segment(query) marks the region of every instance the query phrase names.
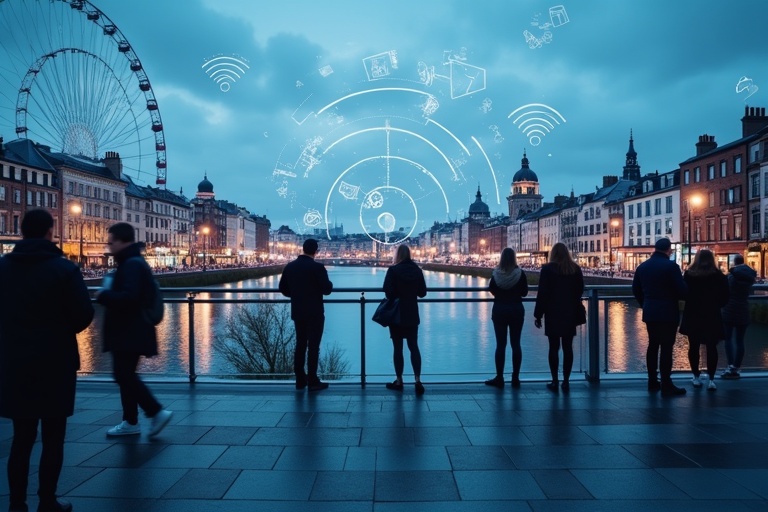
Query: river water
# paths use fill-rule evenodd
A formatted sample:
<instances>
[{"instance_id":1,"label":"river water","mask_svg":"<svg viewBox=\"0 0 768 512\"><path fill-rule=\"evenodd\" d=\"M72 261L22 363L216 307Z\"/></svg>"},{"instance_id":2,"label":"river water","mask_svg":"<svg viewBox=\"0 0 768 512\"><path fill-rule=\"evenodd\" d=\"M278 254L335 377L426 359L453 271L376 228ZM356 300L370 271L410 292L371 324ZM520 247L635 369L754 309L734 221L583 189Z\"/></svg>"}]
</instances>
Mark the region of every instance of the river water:
<instances>
[{"instance_id":1,"label":"river water","mask_svg":"<svg viewBox=\"0 0 768 512\"><path fill-rule=\"evenodd\" d=\"M425 303L420 305L421 321L419 340L423 361L422 374L428 379L444 381L460 381L477 380L493 376L495 342L490 315L492 303L488 302ZM605 304L600 305L601 370L613 373L644 372L647 335L634 300L607 302L608 334L606 359L605 320ZM189 368L189 317L187 304L166 304L166 317L158 327L160 356L142 360L140 371L171 376L187 375ZM227 319L236 309L250 306L243 304L195 304L195 372L202 376L231 376L234 371L215 348L215 342L222 337ZM349 363L349 379L359 381L361 371L360 292L331 294L330 299L353 299L355 304L326 304L326 323L321 350L334 343L342 350ZM383 381L392 378L392 349L387 330L369 320L376 305L383 296L379 291L366 294L366 374L370 381ZM533 302L525 302L526 317L522 338L524 376L543 377L547 375L547 338L533 324ZM110 373L111 367L110 355L102 353L100 336L103 312L97 305L97 315L91 326L78 336L81 358L81 372L85 374ZM327 267L335 288L381 288L386 270L380 267ZM768 325L751 325L747 332L747 348L744 367L765 369L768 365ZM424 272L428 288L454 288L487 287L487 279L436 272ZM244 288L277 288L279 275L218 286L233 290L224 294L199 293L197 298L254 298L256 294L237 292ZM574 341L575 360L574 373L587 370L586 328L581 326ZM687 338L679 335L675 348L674 365L676 370L687 370ZM487 292L430 292L426 298L491 298ZM511 373L511 355L508 348L506 374ZM720 367L725 366L725 356L720 343ZM263 294L263 298L283 298L278 294ZM406 374L410 367L406 348Z\"/></svg>"}]
</instances>

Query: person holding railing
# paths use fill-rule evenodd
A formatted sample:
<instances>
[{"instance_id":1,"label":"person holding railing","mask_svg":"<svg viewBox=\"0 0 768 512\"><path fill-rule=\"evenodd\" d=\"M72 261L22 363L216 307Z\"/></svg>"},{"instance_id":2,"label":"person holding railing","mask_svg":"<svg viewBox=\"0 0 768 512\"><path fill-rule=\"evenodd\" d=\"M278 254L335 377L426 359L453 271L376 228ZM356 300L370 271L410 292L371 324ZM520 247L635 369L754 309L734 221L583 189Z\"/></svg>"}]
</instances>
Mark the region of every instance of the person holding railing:
<instances>
[{"instance_id":1,"label":"person holding railing","mask_svg":"<svg viewBox=\"0 0 768 512\"><path fill-rule=\"evenodd\" d=\"M728 368L721 374L721 378L728 379L740 379L740 369L744 355L744 340L747 327L750 322L750 314L748 298L752 291L752 286L756 283L757 271L745 264L743 255L737 255L734 259L734 265L730 270L727 277L729 285L729 301L722 311L725 333L725 348L728 364Z\"/></svg>"},{"instance_id":2,"label":"person holding railing","mask_svg":"<svg viewBox=\"0 0 768 512\"><path fill-rule=\"evenodd\" d=\"M528 293L528 282L525 274L517 264L515 250L506 247L501 253L498 266L493 270L491 279L489 283L489 291L494 297L492 312L492 319L496 341L495 360L496 374L494 378L485 381L485 385L504 388L504 376L505 356L507 340L507 331L509 331L510 343L512 351L512 364L513 370L511 384L513 388L520 388L520 371L522 358L521 337L525 313L522 300Z\"/></svg>"},{"instance_id":3,"label":"person holding railing","mask_svg":"<svg viewBox=\"0 0 768 512\"><path fill-rule=\"evenodd\" d=\"M427 293L426 283L422 270L411 258L410 248L405 244L401 244L396 251L393 265L387 270L383 286L383 291L388 299L399 299L400 319L397 325L389 325L390 334L393 344L393 360L396 376L394 381L386 384L387 389L402 391L404 387L403 380L404 363L403 350L403 341L407 340L415 381L415 391L418 396L424 394L425 388L420 380L422 359L418 345L418 328L420 321L417 299L425 297Z\"/></svg>"},{"instance_id":4,"label":"person holding railing","mask_svg":"<svg viewBox=\"0 0 768 512\"><path fill-rule=\"evenodd\" d=\"M566 246L559 241L551 249L548 263L542 266L534 311L535 327L541 328L543 316L545 320L545 333L549 341L548 361L552 379L546 386L551 392L558 393L558 383L559 351L561 346L563 353L563 380L560 386L564 393L569 392L569 382L574 358L572 342L576 334L576 326L580 324L581 299L584 289L584 281L581 269L573 260Z\"/></svg>"}]
</instances>

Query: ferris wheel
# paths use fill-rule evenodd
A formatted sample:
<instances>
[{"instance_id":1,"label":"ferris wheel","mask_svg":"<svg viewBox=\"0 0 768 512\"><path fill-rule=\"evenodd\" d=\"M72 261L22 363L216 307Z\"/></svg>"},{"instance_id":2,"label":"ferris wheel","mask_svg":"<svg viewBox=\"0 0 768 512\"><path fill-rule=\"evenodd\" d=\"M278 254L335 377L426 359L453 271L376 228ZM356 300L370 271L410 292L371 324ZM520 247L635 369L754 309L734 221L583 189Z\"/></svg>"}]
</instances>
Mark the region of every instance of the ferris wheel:
<instances>
[{"instance_id":1,"label":"ferris wheel","mask_svg":"<svg viewBox=\"0 0 768 512\"><path fill-rule=\"evenodd\" d=\"M126 37L109 17L89 1L63 0L0 0L0 135L11 132L50 147L54 151L98 160L109 150L120 154L124 171L137 181L147 183L153 179L157 185L166 185L167 171L165 135L157 100L143 65Z\"/></svg>"}]
</instances>

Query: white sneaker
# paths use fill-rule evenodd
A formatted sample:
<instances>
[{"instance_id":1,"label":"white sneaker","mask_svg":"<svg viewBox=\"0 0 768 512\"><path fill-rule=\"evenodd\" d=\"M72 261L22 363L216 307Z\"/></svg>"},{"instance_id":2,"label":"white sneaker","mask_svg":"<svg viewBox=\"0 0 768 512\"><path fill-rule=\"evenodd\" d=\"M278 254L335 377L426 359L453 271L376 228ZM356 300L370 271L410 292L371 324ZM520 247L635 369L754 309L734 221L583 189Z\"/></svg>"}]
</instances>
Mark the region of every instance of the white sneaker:
<instances>
[{"instance_id":1,"label":"white sneaker","mask_svg":"<svg viewBox=\"0 0 768 512\"><path fill-rule=\"evenodd\" d=\"M716 390L717 388L717 387L714 380L709 380L709 383L707 387L708 390Z\"/></svg>"},{"instance_id":2,"label":"white sneaker","mask_svg":"<svg viewBox=\"0 0 768 512\"><path fill-rule=\"evenodd\" d=\"M152 424L149 432L149 436L154 436L160 433L163 429L169 422L173 414L172 411L167 410L163 409L156 414L152 419Z\"/></svg>"},{"instance_id":3,"label":"white sneaker","mask_svg":"<svg viewBox=\"0 0 768 512\"><path fill-rule=\"evenodd\" d=\"M107 430L107 436L139 435L141 432L141 428L139 424L132 425L126 421L124 419L121 423Z\"/></svg>"},{"instance_id":4,"label":"white sneaker","mask_svg":"<svg viewBox=\"0 0 768 512\"><path fill-rule=\"evenodd\" d=\"M694 388L698 388L702 387L702 383L700 377L698 376L694 376L691 381Z\"/></svg>"}]
</instances>

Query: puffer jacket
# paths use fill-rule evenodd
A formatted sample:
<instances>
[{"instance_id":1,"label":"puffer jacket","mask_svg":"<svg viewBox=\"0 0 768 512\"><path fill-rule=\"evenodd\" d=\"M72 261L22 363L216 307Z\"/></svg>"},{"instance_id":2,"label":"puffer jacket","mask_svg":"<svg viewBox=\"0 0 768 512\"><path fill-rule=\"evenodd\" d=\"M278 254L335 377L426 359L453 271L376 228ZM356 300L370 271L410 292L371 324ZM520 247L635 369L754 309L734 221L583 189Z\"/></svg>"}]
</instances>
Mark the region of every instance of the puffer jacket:
<instances>
[{"instance_id":1,"label":"puffer jacket","mask_svg":"<svg viewBox=\"0 0 768 512\"><path fill-rule=\"evenodd\" d=\"M722 318L724 323L735 325L748 325L750 321L750 317L748 299L752 292L752 286L756 283L757 272L746 264L737 265L730 269L728 276L729 296L729 301L722 310Z\"/></svg>"}]
</instances>

